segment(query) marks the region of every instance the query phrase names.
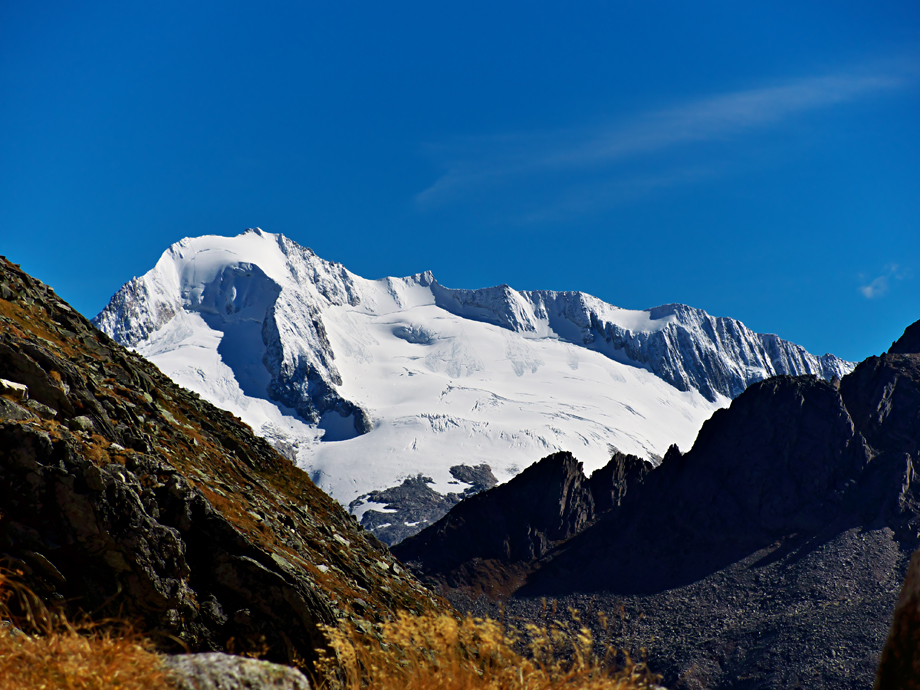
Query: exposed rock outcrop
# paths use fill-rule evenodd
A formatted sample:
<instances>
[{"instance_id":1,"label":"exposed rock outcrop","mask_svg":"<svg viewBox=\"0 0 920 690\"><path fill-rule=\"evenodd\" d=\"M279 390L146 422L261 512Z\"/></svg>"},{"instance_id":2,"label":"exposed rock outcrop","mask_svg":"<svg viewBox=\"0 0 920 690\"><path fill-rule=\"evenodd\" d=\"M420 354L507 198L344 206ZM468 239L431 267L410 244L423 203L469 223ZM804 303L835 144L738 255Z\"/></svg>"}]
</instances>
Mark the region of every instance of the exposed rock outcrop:
<instances>
[{"instance_id":1,"label":"exposed rock outcrop","mask_svg":"<svg viewBox=\"0 0 920 690\"><path fill-rule=\"evenodd\" d=\"M334 501L315 487L308 477L231 414L215 408L174 384L146 361L119 346L58 299L51 290L0 257L0 375L28 388L28 400L14 391L0 392L0 560L23 572L27 583L47 601L74 614L128 617L168 647L174 637L190 651L263 651L275 662L309 664L326 641L321 628L343 617L379 620L401 610L427 611L440 604Z\"/></svg>"},{"instance_id":2,"label":"exposed rock outcrop","mask_svg":"<svg viewBox=\"0 0 920 690\"><path fill-rule=\"evenodd\" d=\"M450 467L450 473L455 479L452 483L469 485L461 492L451 492L440 494L429 486L434 480L421 474L404 479L400 485L362 495L349 504L349 510L354 512L366 503L383 505L384 510L366 509L359 523L388 545L393 545L418 532L436 521L462 500L482 491L494 487L498 482L487 463L474 466L460 464Z\"/></svg>"},{"instance_id":3,"label":"exposed rock outcrop","mask_svg":"<svg viewBox=\"0 0 920 690\"><path fill-rule=\"evenodd\" d=\"M635 490L644 480L653 467L652 463L636 456L615 452L608 464L592 473L589 479L589 486L595 505L595 510L598 515L618 507L622 504L628 494ZM668 453L678 452L676 446L672 446Z\"/></svg>"},{"instance_id":4,"label":"exposed rock outcrop","mask_svg":"<svg viewBox=\"0 0 920 690\"><path fill-rule=\"evenodd\" d=\"M920 320L906 328L904 334L896 341L892 345L887 354L916 354L920 353Z\"/></svg>"},{"instance_id":5,"label":"exposed rock outcrop","mask_svg":"<svg viewBox=\"0 0 920 690\"><path fill-rule=\"evenodd\" d=\"M458 588L471 583L473 590L496 594L512 590L520 585L518 565L539 559L553 547L580 532L600 513L618 505L630 489L638 485L651 468L650 464L634 456L615 453L610 463L586 478L581 465L570 452L561 452L545 457L505 484L465 500L429 529L396 545L393 552L404 562L408 562L431 581Z\"/></svg>"}]
</instances>

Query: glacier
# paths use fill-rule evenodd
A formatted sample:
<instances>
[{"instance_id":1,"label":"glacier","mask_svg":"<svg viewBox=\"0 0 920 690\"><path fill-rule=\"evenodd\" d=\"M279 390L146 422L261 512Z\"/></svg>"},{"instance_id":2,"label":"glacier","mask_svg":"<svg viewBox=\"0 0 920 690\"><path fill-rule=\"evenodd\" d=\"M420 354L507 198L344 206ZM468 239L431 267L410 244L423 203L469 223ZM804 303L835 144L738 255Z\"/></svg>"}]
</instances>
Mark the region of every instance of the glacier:
<instances>
[{"instance_id":1,"label":"glacier","mask_svg":"<svg viewBox=\"0 0 920 690\"><path fill-rule=\"evenodd\" d=\"M639 311L622 309L580 292L517 291L506 285L474 290L444 288L429 271L402 278L364 279L291 240L256 228L233 237L206 236L183 239L170 247L148 273L125 284L92 322L115 340L145 356L178 383L236 415L308 472L317 484L361 517L367 510L386 512L387 507L361 498L419 476L441 495L465 490L455 467L488 465L502 482L539 458L560 449L574 452L589 472L606 464L613 449L656 460L672 444L689 448L704 420L752 383L777 374L812 374L828 379L848 373L854 365L831 355L815 356L775 335L754 333L739 322L676 303Z\"/></svg>"}]
</instances>

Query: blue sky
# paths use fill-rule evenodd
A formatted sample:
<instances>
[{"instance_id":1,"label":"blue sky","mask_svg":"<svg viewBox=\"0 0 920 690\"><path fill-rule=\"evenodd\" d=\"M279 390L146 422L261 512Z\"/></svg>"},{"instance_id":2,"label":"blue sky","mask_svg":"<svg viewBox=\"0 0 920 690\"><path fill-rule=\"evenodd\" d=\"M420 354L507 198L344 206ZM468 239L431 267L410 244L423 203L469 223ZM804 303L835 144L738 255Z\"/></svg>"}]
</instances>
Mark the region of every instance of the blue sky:
<instances>
[{"instance_id":1,"label":"blue sky","mask_svg":"<svg viewBox=\"0 0 920 690\"><path fill-rule=\"evenodd\" d=\"M372 2L62 2L0 3L0 250L91 317L125 281L148 270L168 245L187 235L236 234L251 225L286 235L367 278L431 271L445 286L470 288L505 283L519 289L582 290L629 309L680 301L798 342L814 353L831 352L854 360L882 352L920 312L920 7L917 2L584 2L580 3Z\"/></svg>"}]
</instances>

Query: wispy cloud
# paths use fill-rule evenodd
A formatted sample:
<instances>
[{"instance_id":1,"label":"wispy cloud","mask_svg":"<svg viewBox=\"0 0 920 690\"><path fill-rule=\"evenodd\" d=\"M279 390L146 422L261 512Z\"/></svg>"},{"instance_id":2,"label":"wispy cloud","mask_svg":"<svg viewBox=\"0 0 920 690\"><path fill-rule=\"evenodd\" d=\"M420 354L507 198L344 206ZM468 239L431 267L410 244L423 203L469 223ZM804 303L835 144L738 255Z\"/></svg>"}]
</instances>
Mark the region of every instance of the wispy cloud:
<instances>
[{"instance_id":1,"label":"wispy cloud","mask_svg":"<svg viewBox=\"0 0 920 690\"><path fill-rule=\"evenodd\" d=\"M882 296L889 290L889 275L883 275L876 278L866 285L864 285L859 288L861 293L868 299L874 299Z\"/></svg>"},{"instance_id":2,"label":"wispy cloud","mask_svg":"<svg viewBox=\"0 0 920 690\"><path fill-rule=\"evenodd\" d=\"M867 283L859 287L859 290L866 299L876 299L882 297L889 291L892 280L902 280L909 277L909 272L899 267L899 264L890 264L885 267L884 272ZM866 281L865 276L862 281Z\"/></svg>"},{"instance_id":3,"label":"wispy cloud","mask_svg":"<svg viewBox=\"0 0 920 690\"><path fill-rule=\"evenodd\" d=\"M714 95L683 103L668 109L644 113L629 120L555 131L468 139L431 148L432 152L448 172L416 197L420 207L436 207L466 195L518 182L526 178L563 173L592 173L619 163L693 143L729 140L754 130L777 126L801 113L853 101L906 86L913 80L901 73L893 72L838 74L798 79L781 84Z\"/></svg>"},{"instance_id":4,"label":"wispy cloud","mask_svg":"<svg viewBox=\"0 0 920 690\"><path fill-rule=\"evenodd\" d=\"M559 192L553 199L542 198L533 210L519 214L516 220L522 224L539 222L565 220L573 215L599 209L607 208L635 199L645 197L660 190L698 182L724 174L724 166L676 168L660 173L633 175L607 176L595 182L579 184Z\"/></svg>"}]
</instances>

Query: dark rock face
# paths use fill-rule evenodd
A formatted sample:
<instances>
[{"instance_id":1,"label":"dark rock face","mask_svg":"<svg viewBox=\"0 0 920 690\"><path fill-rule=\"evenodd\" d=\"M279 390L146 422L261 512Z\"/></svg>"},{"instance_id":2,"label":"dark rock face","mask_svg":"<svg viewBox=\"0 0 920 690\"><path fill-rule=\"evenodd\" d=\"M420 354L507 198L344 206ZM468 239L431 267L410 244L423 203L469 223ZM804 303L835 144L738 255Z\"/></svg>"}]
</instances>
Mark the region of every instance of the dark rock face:
<instances>
[{"instance_id":1,"label":"dark rock face","mask_svg":"<svg viewBox=\"0 0 920 690\"><path fill-rule=\"evenodd\" d=\"M189 651L245 651L267 648L270 659L282 662L311 661L326 642L321 627L343 617L379 620L403 609L421 611L441 605L415 580L405 574L383 545L367 535L337 503L317 489L310 479L232 415L211 406L171 382L149 363L120 347L59 300L52 291L0 257L0 358L0 378L28 386L28 397L0 393L0 561L23 572L27 584L54 606L63 607L72 616L82 612L133 619L167 646L177 637Z\"/></svg>"},{"instance_id":2,"label":"dark rock face","mask_svg":"<svg viewBox=\"0 0 920 690\"><path fill-rule=\"evenodd\" d=\"M511 595L506 611L532 617L533 602L549 596L567 605L635 616L622 630L626 644L653 650L652 667L665 675L665 684L674 688L867 687L871 681L908 556L920 542L920 497L916 470L920 451L920 354L905 354L916 325L884 356L866 360L840 382L782 375L753 385L704 425L692 449L684 455L672 448L658 467L649 471L635 461L616 458L590 481L596 519L574 535L552 543L542 556L516 561L510 586L498 591L478 586L483 571L470 567L470 535L486 535L495 517L460 504L441 522L408 541L398 555L410 558L420 574L448 589ZM559 504L530 522L555 518ZM509 514L522 510L509 498L502 503ZM486 505L498 489L475 498ZM594 481L613 488L599 492Z\"/></svg>"},{"instance_id":3,"label":"dark rock face","mask_svg":"<svg viewBox=\"0 0 920 690\"><path fill-rule=\"evenodd\" d=\"M570 538L585 528L597 516L596 501L611 507L624 496L629 488L639 483L650 466L634 456L616 454L610 463L587 479L580 463L569 452L559 452L546 457L525 470L507 483L463 501L433 526L395 546L394 553L405 562L413 563L419 573L436 582L444 582L455 587L470 584L475 588L497 593L515 585L515 565L530 562L546 554L553 546Z\"/></svg>"},{"instance_id":4,"label":"dark rock face","mask_svg":"<svg viewBox=\"0 0 920 690\"><path fill-rule=\"evenodd\" d=\"M589 487L594 500L596 513L601 514L620 506L628 493L634 491L644 480L647 475L654 467L651 463L636 456L615 452L607 465L595 471L589 479ZM672 452L676 451L676 446L672 446Z\"/></svg>"},{"instance_id":5,"label":"dark rock face","mask_svg":"<svg viewBox=\"0 0 920 690\"><path fill-rule=\"evenodd\" d=\"M916 354L920 353L920 320L906 328L904 334L896 341L892 345L888 352L890 354Z\"/></svg>"},{"instance_id":6,"label":"dark rock face","mask_svg":"<svg viewBox=\"0 0 920 690\"><path fill-rule=\"evenodd\" d=\"M778 376L748 388L730 409L718 411L705 423L692 449L685 456L664 463L654 477L656 499L670 507L666 514L687 537L720 541L769 539L784 533L816 528L836 514L849 482L857 476L868 460L867 449L855 433L839 392L831 385L815 377Z\"/></svg>"},{"instance_id":7,"label":"dark rock face","mask_svg":"<svg viewBox=\"0 0 920 690\"><path fill-rule=\"evenodd\" d=\"M920 534L920 490L917 479L917 471L920 460L920 355L885 354L880 357L872 357L861 363L854 372L842 380L840 390L859 433L873 450L873 458L860 480L860 514L867 524L889 524L898 528L900 538L906 541Z\"/></svg>"},{"instance_id":8,"label":"dark rock face","mask_svg":"<svg viewBox=\"0 0 920 690\"><path fill-rule=\"evenodd\" d=\"M496 486L498 482L492 472L491 467L487 464L482 464L474 466L460 464L450 467L450 472L457 482L468 484L470 486L459 495L464 498Z\"/></svg>"},{"instance_id":9,"label":"dark rock face","mask_svg":"<svg viewBox=\"0 0 920 690\"><path fill-rule=\"evenodd\" d=\"M323 645L317 625L331 623L336 619L330 602L314 593L315 586L308 578L280 569L270 554L238 533L174 468L154 458L132 455L125 465L113 462L99 468L79 452L79 440L67 435L54 442L47 432L16 424L0 424L0 446L13 449L4 462L0 498L10 519L4 519L3 545L9 556L17 555L41 576L51 575L58 593L79 597L83 610L93 610L117 602L135 614L142 612L149 628L175 635L194 646L221 650L228 639L250 640L254 633L275 649L293 652ZM237 612L249 610L248 630ZM278 630L291 630L287 644L279 637Z\"/></svg>"},{"instance_id":10,"label":"dark rock face","mask_svg":"<svg viewBox=\"0 0 920 690\"><path fill-rule=\"evenodd\" d=\"M849 375L841 381L840 390L859 432L873 448L881 452L906 453L916 457L920 444L920 364L920 355L885 354L880 357L872 357L864 361Z\"/></svg>"}]
</instances>

